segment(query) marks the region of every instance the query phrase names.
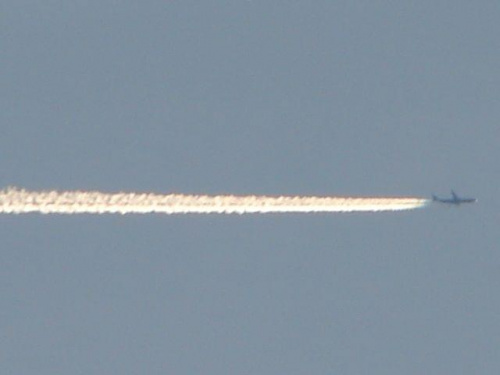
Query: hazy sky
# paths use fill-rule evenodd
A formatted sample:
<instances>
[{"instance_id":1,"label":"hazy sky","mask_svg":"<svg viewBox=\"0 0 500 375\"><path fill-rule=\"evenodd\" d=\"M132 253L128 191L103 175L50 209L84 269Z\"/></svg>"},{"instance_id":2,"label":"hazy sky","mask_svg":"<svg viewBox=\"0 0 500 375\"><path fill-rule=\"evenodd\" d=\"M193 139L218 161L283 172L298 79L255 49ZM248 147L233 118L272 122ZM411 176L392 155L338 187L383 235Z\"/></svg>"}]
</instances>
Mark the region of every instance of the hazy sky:
<instances>
[{"instance_id":1,"label":"hazy sky","mask_svg":"<svg viewBox=\"0 0 500 375\"><path fill-rule=\"evenodd\" d=\"M4 0L1 7L0 163L2 184L37 189L86 189L193 193L363 195L445 196L451 190L480 199L476 205L457 208L437 206L406 213L239 216L46 216L0 216L0 333L0 373L5 374L401 374L500 373L500 254L499 250L500 114L500 3L496 1L228 1L51 1Z\"/></svg>"}]
</instances>

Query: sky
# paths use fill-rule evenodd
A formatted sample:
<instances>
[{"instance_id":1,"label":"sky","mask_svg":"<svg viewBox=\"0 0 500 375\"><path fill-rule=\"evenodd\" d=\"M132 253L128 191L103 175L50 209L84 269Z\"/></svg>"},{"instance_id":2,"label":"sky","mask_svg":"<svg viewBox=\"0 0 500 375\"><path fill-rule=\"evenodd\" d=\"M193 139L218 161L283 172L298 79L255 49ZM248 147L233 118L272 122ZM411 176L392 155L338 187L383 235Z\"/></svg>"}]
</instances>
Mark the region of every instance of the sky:
<instances>
[{"instance_id":1,"label":"sky","mask_svg":"<svg viewBox=\"0 0 500 375\"><path fill-rule=\"evenodd\" d=\"M498 1L263 1L259 0L205 1L51 1L4 0L0 18L0 179L2 185L33 189L124 191L211 194L414 196L449 195L450 189L479 199L477 204L458 208L434 204L415 211L373 214L165 215L4 215L0 217L0 372L4 374L199 374L401 374L498 373L500 369L499 179L500 7Z\"/></svg>"}]
</instances>

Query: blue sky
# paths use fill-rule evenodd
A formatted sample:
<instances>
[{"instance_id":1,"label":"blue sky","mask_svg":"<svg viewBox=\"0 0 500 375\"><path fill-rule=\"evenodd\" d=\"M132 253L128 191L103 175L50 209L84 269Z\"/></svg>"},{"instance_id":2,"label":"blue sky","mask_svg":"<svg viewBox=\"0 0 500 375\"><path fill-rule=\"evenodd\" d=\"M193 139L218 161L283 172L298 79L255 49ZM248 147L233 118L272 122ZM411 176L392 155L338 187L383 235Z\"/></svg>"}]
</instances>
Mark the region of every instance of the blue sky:
<instances>
[{"instance_id":1,"label":"blue sky","mask_svg":"<svg viewBox=\"0 0 500 375\"><path fill-rule=\"evenodd\" d=\"M312 373L498 373L500 343L498 253L499 111L499 5L494 1L472 2L306 1L145 1L50 1L5 1L1 21L0 149L3 184L36 189L85 189L197 193L363 195L445 195L450 189L479 198L477 205L457 209L432 206L424 210L395 214L224 216L3 216L0 230L3 241L0 263L1 320L0 367L4 373L42 374L67 373Z\"/></svg>"}]
</instances>

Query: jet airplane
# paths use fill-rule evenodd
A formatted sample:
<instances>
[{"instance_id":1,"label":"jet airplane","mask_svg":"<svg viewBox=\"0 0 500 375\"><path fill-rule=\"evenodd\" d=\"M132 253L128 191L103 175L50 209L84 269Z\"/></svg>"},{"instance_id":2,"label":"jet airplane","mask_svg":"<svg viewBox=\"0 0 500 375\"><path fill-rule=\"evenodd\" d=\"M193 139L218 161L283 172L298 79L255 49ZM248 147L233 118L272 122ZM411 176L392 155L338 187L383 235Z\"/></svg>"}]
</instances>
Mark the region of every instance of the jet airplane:
<instances>
[{"instance_id":1,"label":"jet airplane","mask_svg":"<svg viewBox=\"0 0 500 375\"><path fill-rule=\"evenodd\" d=\"M467 203L473 203L477 202L477 199L473 198L467 198L459 197L452 189L451 192L452 197L450 198L440 198L435 195L432 196L432 200L435 202L443 203L448 204L459 206L460 204Z\"/></svg>"}]
</instances>

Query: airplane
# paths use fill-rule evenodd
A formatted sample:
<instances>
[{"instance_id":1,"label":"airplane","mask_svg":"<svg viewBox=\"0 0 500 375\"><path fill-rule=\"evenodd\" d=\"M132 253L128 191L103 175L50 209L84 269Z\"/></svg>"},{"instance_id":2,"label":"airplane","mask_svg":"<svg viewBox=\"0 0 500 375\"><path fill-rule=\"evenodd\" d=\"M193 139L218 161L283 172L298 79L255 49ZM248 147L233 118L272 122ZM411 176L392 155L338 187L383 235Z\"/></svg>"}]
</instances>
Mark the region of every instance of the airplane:
<instances>
[{"instance_id":1,"label":"airplane","mask_svg":"<svg viewBox=\"0 0 500 375\"><path fill-rule=\"evenodd\" d=\"M435 195L432 195L432 200L435 202L443 203L447 204L456 205L457 206L464 203L473 203L477 202L477 199L473 198L462 198L457 195L452 189L451 192L452 197L450 198L440 198Z\"/></svg>"}]
</instances>

